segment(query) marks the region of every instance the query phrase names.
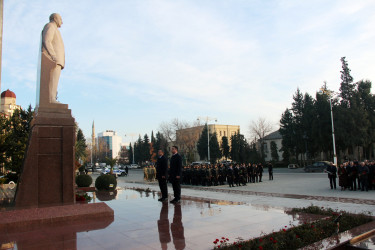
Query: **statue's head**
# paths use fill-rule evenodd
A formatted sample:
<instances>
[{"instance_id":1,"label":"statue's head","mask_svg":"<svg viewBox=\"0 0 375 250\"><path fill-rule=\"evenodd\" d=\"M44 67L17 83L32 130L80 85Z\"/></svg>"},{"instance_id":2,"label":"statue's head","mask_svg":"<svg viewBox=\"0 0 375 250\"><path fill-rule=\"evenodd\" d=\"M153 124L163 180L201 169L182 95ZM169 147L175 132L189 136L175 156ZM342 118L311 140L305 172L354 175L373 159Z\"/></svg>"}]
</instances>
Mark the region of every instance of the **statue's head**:
<instances>
[{"instance_id":1,"label":"statue's head","mask_svg":"<svg viewBox=\"0 0 375 250\"><path fill-rule=\"evenodd\" d=\"M57 26L58 27L60 28L63 23L62 20L61 16L57 13L52 13L54 14L51 14L49 18L50 22L55 22Z\"/></svg>"}]
</instances>

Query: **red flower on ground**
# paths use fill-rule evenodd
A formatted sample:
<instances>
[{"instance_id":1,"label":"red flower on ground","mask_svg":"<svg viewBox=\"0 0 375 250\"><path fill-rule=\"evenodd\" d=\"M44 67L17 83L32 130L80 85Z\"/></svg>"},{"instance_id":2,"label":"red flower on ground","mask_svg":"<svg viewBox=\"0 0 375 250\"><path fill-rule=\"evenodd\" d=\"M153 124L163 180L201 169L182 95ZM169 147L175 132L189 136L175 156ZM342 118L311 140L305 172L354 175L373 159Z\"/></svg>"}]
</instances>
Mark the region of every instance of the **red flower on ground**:
<instances>
[{"instance_id":1,"label":"red flower on ground","mask_svg":"<svg viewBox=\"0 0 375 250\"><path fill-rule=\"evenodd\" d=\"M283 229L284 232L286 232L286 229Z\"/></svg>"},{"instance_id":2,"label":"red flower on ground","mask_svg":"<svg viewBox=\"0 0 375 250\"><path fill-rule=\"evenodd\" d=\"M230 241L228 240L230 239L226 238L227 241Z\"/></svg>"},{"instance_id":3,"label":"red flower on ground","mask_svg":"<svg viewBox=\"0 0 375 250\"><path fill-rule=\"evenodd\" d=\"M262 239L259 239L259 242L262 242Z\"/></svg>"},{"instance_id":4,"label":"red flower on ground","mask_svg":"<svg viewBox=\"0 0 375 250\"><path fill-rule=\"evenodd\" d=\"M218 245L218 248L220 248L220 245Z\"/></svg>"},{"instance_id":5,"label":"red flower on ground","mask_svg":"<svg viewBox=\"0 0 375 250\"><path fill-rule=\"evenodd\" d=\"M240 244L237 246L240 248L242 248L242 245Z\"/></svg>"},{"instance_id":6,"label":"red flower on ground","mask_svg":"<svg viewBox=\"0 0 375 250\"><path fill-rule=\"evenodd\" d=\"M260 248L258 249L263 250L263 247L261 246L258 247Z\"/></svg>"},{"instance_id":7,"label":"red flower on ground","mask_svg":"<svg viewBox=\"0 0 375 250\"><path fill-rule=\"evenodd\" d=\"M311 225L311 228L314 228L314 225Z\"/></svg>"},{"instance_id":8,"label":"red flower on ground","mask_svg":"<svg viewBox=\"0 0 375 250\"><path fill-rule=\"evenodd\" d=\"M223 239L225 239L225 237L220 238Z\"/></svg>"},{"instance_id":9,"label":"red flower on ground","mask_svg":"<svg viewBox=\"0 0 375 250\"><path fill-rule=\"evenodd\" d=\"M216 239L216 241L219 241L219 239Z\"/></svg>"},{"instance_id":10,"label":"red flower on ground","mask_svg":"<svg viewBox=\"0 0 375 250\"><path fill-rule=\"evenodd\" d=\"M235 242L232 244L236 245L238 243Z\"/></svg>"},{"instance_id":11,"label":"red flower on ground","mask_svg":"<svg viewBox=\"0 0 375 250\"><path fill-rule=\"evenodd\" d=\"M296 238L299 238L299 235L296 235Z\"/></svg>"},{"instance_id":12,"label":"red flower on ground","mask_svg":"<svg viewBox=\"0 0 375 250\"><path fill-rule=\"evenodd\" d=\"M278 241L274 240L273 243L276 244L277 242Z\"/></svg>"},{"instance_id":13,"label":"red flower on ground","mask_svg":"<svg viewBox=\"0 0 375 250\"><path fill-rule=\"evenodd\" d=\"M221 243L223 243L222 239L220 242Z\"/></svg>"},{"instance_id":14,"label":"red flower on ground","mask_svg":"<svg viewBox=\"0 0 375 250\"><path fill-rule=\"evenodd\" d=\"M270 237L270 241L273 241L273 239L274 238Z\"/></svg>"},{"instance_id":15,"label":"red flower on ground","mask_svg":"<svg viewBox=\"0 0 375 250\"><path fill-rule=\"evenodd\" d=\"M284 227L287 228L287 226Z\"/></svg>"}]
</instances>

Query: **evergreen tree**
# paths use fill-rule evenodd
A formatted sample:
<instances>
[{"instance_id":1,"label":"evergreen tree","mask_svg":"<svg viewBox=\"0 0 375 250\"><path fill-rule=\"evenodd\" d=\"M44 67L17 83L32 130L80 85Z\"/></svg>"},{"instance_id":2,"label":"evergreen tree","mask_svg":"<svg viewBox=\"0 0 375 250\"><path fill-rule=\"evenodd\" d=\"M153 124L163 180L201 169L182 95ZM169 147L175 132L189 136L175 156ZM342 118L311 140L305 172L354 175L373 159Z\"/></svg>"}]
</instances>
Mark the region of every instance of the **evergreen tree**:
<instances>
[{"instance_id":1,"label":"evergreen tree","mask_svg":"<svg viewBox=\"0 0 375 250\"><path fill-rule=\"evenodd\" d=\"M208 157L208 127L206 123L203 129L201 134L197 143L197 147L198 153L200 157L201 160L209 158Z\"/></svg>"},{"instance_id":2,"label":"evergreen tree","mask_svg":"<svg viewBox=\"0 0 375 250\"><path fill-rule=\"evenodd\" d=\"M235 134L231 136L231 147L230 154L232 161L239 162L240 160L240 145L239 136L236 132Z\"/></svg>"},{"instance_id":3,"label":"evergreen tree","mask_svg":"<svg viewBox=\"0 0 375 250\"><path fill-rule=\"evenodd\" d=\"M20 109L16 110L6 123L7 130L5 140L6 150L5 155L7 163L7 168L18 173L19 175L23 162L28 141L29 135L31 129L30 124L33 117L33 112L31 106L26 110Z\"/></svg>"},{"instance_id":4,"label":"evergreen tree","mask_svg":"<svg viewBox=\"0 0 375 250\"><path fill-rule=\"evenodd\" d=\"M157 131L155 141L155 145L154 147L157 152L159 149L163 150L165 156L168 156L168 142L166 138L164 137L162 133L158 132Z\"/></svg>"},{"instance_id":5,"label":"evergreen tree","mask_svg":"<svg viewBox=\"0 0 375 250\"><path fill-rule=\"evenodd\" d=\"M340 90L341 104L344 107L350 107L351 101L354 91L354 84L352 84L353 80L353 78L350 73L351 71L348 66L348 64L345 57L342 57L341 60L342 65L341 76Z\"/></svg>"},{"instance_id":6,"label":"evergreen tree","mask_svg":"<svg viewBox=\"0 0 375 250\"><path fill-rule=\"evenodd\" d=\"M294 134L294 125L293 116L290 110L286 109L282 115L280 122L280 127L279 131L282 136L282 146L281 150L283 151L283 158L286 163L290 162L292 156L295 156Z\"/></svg>"},{"instance_id":7,"label":"evergreen tree","mask_svg":"<svg viewBox=\"0 0 375 250\"><path fill-rule=\"evenodd\" d=\"M209 141L210 149L210 159L211 163L215 163L221 158L221 154L220 147L218 141L217 134L215 131L210 137L210 143Z\"/></svg>"},{"instance_id":8,"label":"evergreen tree","mask_svg":"<svg viewBox=\"0 0 375 250\"><path fill-rule=\"evenodd\" d=\"M149 138L147 134L145 134L143 139L142 148L142 160L143 162L150 161L151 156L150 151L150 143Z\"/></svg>"},{"instance_id":9,"label":"evergreen tree","mask_svg":"<svg viewBox=\"0 0 375 250\"><path fill-rule=\"evenodd\" d=\"M129 149L128 153L129 157L129 163L132 164L133 162L133 148L131 142L129 145Z\"/></svg>"},{"instance_id":10,"label":"evergreen tree","mask_svg":"<svg viewBox=\"0 0 375 250\"><path fill-rule=\"evenodd\" d=\"M271 141L271 153L272 161L277 162L279 161L279 158L277 144L274 142L276 141Z\"/></svg>"},{"instance_id":11,"label":"evergreen tree","mask_svg":"<svg viewBox=\"0 0 375 250\"><path fill-rule=\"evenodd\" d=\"M221 152L223 157L225 157L226 161L230 155L230 149L228 139L228 137L224 136L222 138L221 147Z\"/></svg>"},{"instance_id":12,"label":"evergreen tree","mask_svg":"<svg viewBox=\"0 0 375 250\"><path fill-rule=\"evenodd\" d=\"M78 162L81 161L82 161L86 158L87 154L86 149L87 149L86 140L82 131L78 126L75 127L79 128L77 130L75 146L75 158Z\"/></svg>"}]
</instances>

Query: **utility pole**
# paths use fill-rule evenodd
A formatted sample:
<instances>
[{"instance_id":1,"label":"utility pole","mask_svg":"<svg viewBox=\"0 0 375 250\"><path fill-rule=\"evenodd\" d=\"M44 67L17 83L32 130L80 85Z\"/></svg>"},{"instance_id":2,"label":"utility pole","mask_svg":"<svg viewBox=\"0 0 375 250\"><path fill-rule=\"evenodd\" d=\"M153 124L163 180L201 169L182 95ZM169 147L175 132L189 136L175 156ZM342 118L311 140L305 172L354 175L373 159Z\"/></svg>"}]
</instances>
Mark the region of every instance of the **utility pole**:
<instances>
[{"instance_id":1,"label":"utility pole","mask_svg":"<svg viewBox=\"0 0 375 250\"><path fill-rule=\"evenodd\" d=\"M133 141L134 136L138 136L137 135L136 133L131 133L129 134L125 134L125 137L130 136L132 139L131 143L132 141L133 144L132 152L133 156L132 158L133 158L132 164L135 164L134 160L135 162L134 153L135 150L134 145L134 139Z\"/></svg>"},{"instance_id":2,"label":"utility pole","mask_svg":"<svg viewBox=\"0 0 375 250\"><path fill-rule=\"evenodd\" d=\"M209 139L210 135L209 131L209 127L208 123L209 121L213 121L217 122L217 118L214 118L206 116L207 117L198 117L197 120L200 121L202 120L205 121L205 122L207 126L208 132L207 130L208 134L208 162L210 162L210 152Z\"/></svg>"},{"instance_id":3,"label":"utility pole","mask_svg":"<svg viewBox=\"0 0 375 250\"><path fill-rule=\"evenodd\" d=\"M329 99L330 105L331 122L332 128L332 133L333 147L334 159L334 163L337 167L337 157L336 152L335 137L334 124L333 117L332 100L331 95L333 92L326 89L326 87L325 87L320 89L320 93L327 95ZM326 82L325 81L325 86L326 86Z\"/></svg>"}]
</instances>

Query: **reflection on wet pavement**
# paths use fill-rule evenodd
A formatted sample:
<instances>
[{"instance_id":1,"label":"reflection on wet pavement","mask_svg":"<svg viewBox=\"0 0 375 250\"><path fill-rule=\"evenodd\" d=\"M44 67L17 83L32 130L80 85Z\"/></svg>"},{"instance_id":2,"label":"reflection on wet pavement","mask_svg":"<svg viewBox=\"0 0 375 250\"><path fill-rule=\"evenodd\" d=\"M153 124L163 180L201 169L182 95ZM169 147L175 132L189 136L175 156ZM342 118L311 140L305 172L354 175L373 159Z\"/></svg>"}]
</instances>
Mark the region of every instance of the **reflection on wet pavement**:
<instances>
[{"instance_id":1,"label":"reflection on wet pavement","mask_svg":"<svg viewBox=\"0 0 375 250\"><path fill-rule=\"evenodd\" d=\"M300 215L286 214L284 210L268 207L253 206L249 204L245 204L223 201L204 200L195 198L184 197L180 204L174 205L167 202L163 203L156 201L159 197L156 192L147 192L128 189L118 189L117 194L97 195L97 199L104 200L115 212L115 221L103 229L84 232L77 232L76 239L68 236L67 240L76 242L77 249L204 249L211 249L213 245L212 241L219 237L227 237L232 243L238 237L246 239L279 230L285 226L291 226L317 219L306 215ZM0 243L4 244L12 242L12 238L2 237ZM57 238L58 243L64 242L63 238ZM15 244L20 246L21 242L16 239ZM39 232L29 232L30 236ZM66 227L65 231L68 233L70 229ZM64 233L64 228L58 230ZM23 236L33 239L26 234Z\"/></svg>"}]
</instances>

